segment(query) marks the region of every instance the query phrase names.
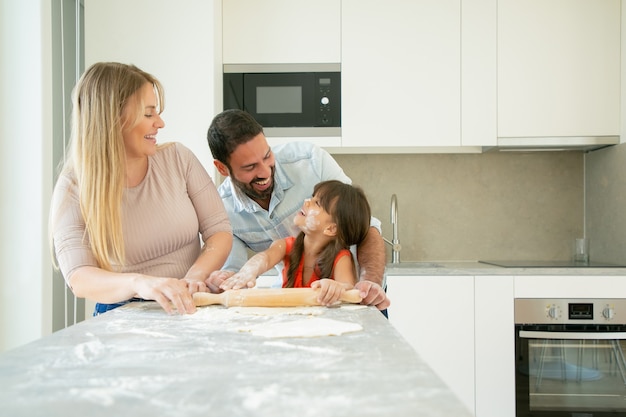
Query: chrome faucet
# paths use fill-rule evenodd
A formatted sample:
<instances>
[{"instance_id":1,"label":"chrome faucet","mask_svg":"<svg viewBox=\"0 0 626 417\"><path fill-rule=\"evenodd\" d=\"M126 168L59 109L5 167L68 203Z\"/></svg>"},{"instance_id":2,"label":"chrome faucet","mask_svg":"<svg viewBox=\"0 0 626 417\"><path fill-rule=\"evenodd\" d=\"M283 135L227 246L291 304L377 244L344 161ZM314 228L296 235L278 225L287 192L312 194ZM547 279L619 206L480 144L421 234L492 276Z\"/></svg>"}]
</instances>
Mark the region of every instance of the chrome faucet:
<instances>
[{"instance_id":1,"label":"chrome faucet","mask_svg":"<svg viewBox=\"0 0 626 417\"><path fill-rule=\"evenodd\" d=\"M391 206L390 219L392 226L393 233L391 241L383 237L383 240L391 246L392 250L392 264L400 263L400 256L401 246L398 239L398 216L397 199L396 194L393 194L391 198Z\"/></svg>"}]
</instances>

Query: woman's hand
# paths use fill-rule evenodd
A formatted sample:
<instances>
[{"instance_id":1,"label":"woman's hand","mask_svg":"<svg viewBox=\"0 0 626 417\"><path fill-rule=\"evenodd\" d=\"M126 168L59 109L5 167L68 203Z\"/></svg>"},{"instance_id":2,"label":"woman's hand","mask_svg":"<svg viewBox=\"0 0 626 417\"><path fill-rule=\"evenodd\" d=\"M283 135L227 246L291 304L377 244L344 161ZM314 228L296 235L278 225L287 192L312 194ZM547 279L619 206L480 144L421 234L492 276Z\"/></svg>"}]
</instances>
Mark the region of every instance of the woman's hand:
<instances>
[{"instance_id":1,"label":"woman's hand","mask_svg":"<svg viewBox=\"0 0 626 417\"><path fill-rule=\"evenodd\" d=\"M331 279L324 278L319 280L315 281L311 284L311 288L315 289L319 289L318 296L318 302L322 305L327 306L331 306L340 303L341 296L342 296L346 289L346 285Z\"/></svg>"},{"instance_id":2,"label":"woman's hand","mask_svg":"<svg viewBox=\"0 0 626 417\"><path fill-rule=\"evenodd\" d=\"M181 314L190 314L195 312L196 310L187 280L167 277L157 277L148 275L131 273L117 273L90 266L84 266L75 270L69 277L68 282L74 293L77 297L92 299L101 303L115 303L137 297L147 300L155 300L167 313L172 313L176 310Z\"/></svg>"},{"instance_id":3,"label":"woman's hand","mask_svg":"<svg viewBox=\"0 0 626 417\"><path fill-rule=\"evenodd\" d=\"M200 280L193 279L187 278L183 278L183 280L187 282L187 287L190 294L192 294L196 292L207 292L207 286L205 282Z\"/></svg>"},{"instance_id":4,"label":"woman's hand","mask_svg":"<svg viewBox=\"0 0 626 417\"><path fill-rule=\"evenodd\" d=\"M196 312L196 308L186 280L174 278L153 277L141 275L134 280L133 286L138 297L149 300L154 300L169 314L174 313L174 309L181 314L192 314Z\"/></svg>"}]
</instances>

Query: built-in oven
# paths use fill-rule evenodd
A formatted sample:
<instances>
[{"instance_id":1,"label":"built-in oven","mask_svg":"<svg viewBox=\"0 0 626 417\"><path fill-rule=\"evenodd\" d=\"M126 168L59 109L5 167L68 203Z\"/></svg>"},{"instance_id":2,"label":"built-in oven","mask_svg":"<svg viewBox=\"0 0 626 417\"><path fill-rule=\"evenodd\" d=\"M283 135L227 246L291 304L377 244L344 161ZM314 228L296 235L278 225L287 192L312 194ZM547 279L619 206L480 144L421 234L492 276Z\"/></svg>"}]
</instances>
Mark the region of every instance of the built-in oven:
<instances>
[{"instance_id":1,"label":"built-in oven","mask_svg":"<svg viewBox=\"0 0 626 417\"><path fill-rule=\"evenodd\" d=\"M516 417L540 416L559 417L576 417L626 416L626 363L624 355L626 344L626 299L515 299L515 353Z\"/></svg>"},{"instance_id":2,"label":"built-in oven","mask_svg":"<svg viewBox=\"0 0 626 417\"><path fill-rule=\"evenodd\" d=\"M247 111L264 127L265 134L269 136L341 136L341 73L339 64L317 64L234 64L224 65L223 81L224 109L236 108Z\"/></svg>"}]
</instances>

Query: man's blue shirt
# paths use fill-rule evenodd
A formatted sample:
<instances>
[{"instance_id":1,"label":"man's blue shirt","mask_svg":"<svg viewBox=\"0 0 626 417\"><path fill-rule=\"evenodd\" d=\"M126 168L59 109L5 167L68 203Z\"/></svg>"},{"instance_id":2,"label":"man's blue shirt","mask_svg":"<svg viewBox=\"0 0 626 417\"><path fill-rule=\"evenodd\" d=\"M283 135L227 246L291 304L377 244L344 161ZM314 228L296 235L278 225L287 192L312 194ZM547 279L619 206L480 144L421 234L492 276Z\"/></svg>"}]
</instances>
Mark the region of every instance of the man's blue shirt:
<instances>
[{"instance_id":1,"label":"man's blue shirt","mask_svg":"<svg viewBox=\"0 0 626 417\"><path fill-rule=\"evenodd\" d=\"M334 179L351 184L351 179L346 175L329 153L314 144L306 142L292 142L272 147L275 160L274 188L271 196L269 210L265 210L233 185L229 176L218 188L230 220L234 235L232 251L223 268L227 270L238 271L248 259L246 246L254 252L266 250L273 241L298 234L299 230L293 223L293 219L302 206L305 199L311 197L315 185L322 181ZM380 221L372 217L372 225L380 229Z\"/></svg>"}]
</instances>

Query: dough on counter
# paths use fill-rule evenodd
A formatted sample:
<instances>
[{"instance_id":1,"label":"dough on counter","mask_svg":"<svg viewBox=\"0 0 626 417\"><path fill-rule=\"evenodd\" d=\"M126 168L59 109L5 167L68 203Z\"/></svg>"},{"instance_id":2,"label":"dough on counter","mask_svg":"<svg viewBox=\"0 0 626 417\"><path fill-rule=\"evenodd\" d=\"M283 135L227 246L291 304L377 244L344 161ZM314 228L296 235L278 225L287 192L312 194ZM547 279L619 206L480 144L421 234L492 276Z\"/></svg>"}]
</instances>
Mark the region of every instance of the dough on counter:
<instances>
[{"instance_id":1,"label":"dough on counter","mask_svg":"<svg viewBox=\"0 0 626 417\"><path fill-rule=\"evenodd\" d=\"M350 332L354 332L362 330L362 326L356 323L347 322L316 317L307 317L300 320L293 320L280 322L260 324L244 328L237 329L242 332L249 332L254 335L272 338L307 337L318 337L338 335Z\"/></svg>"}]
</instances>

